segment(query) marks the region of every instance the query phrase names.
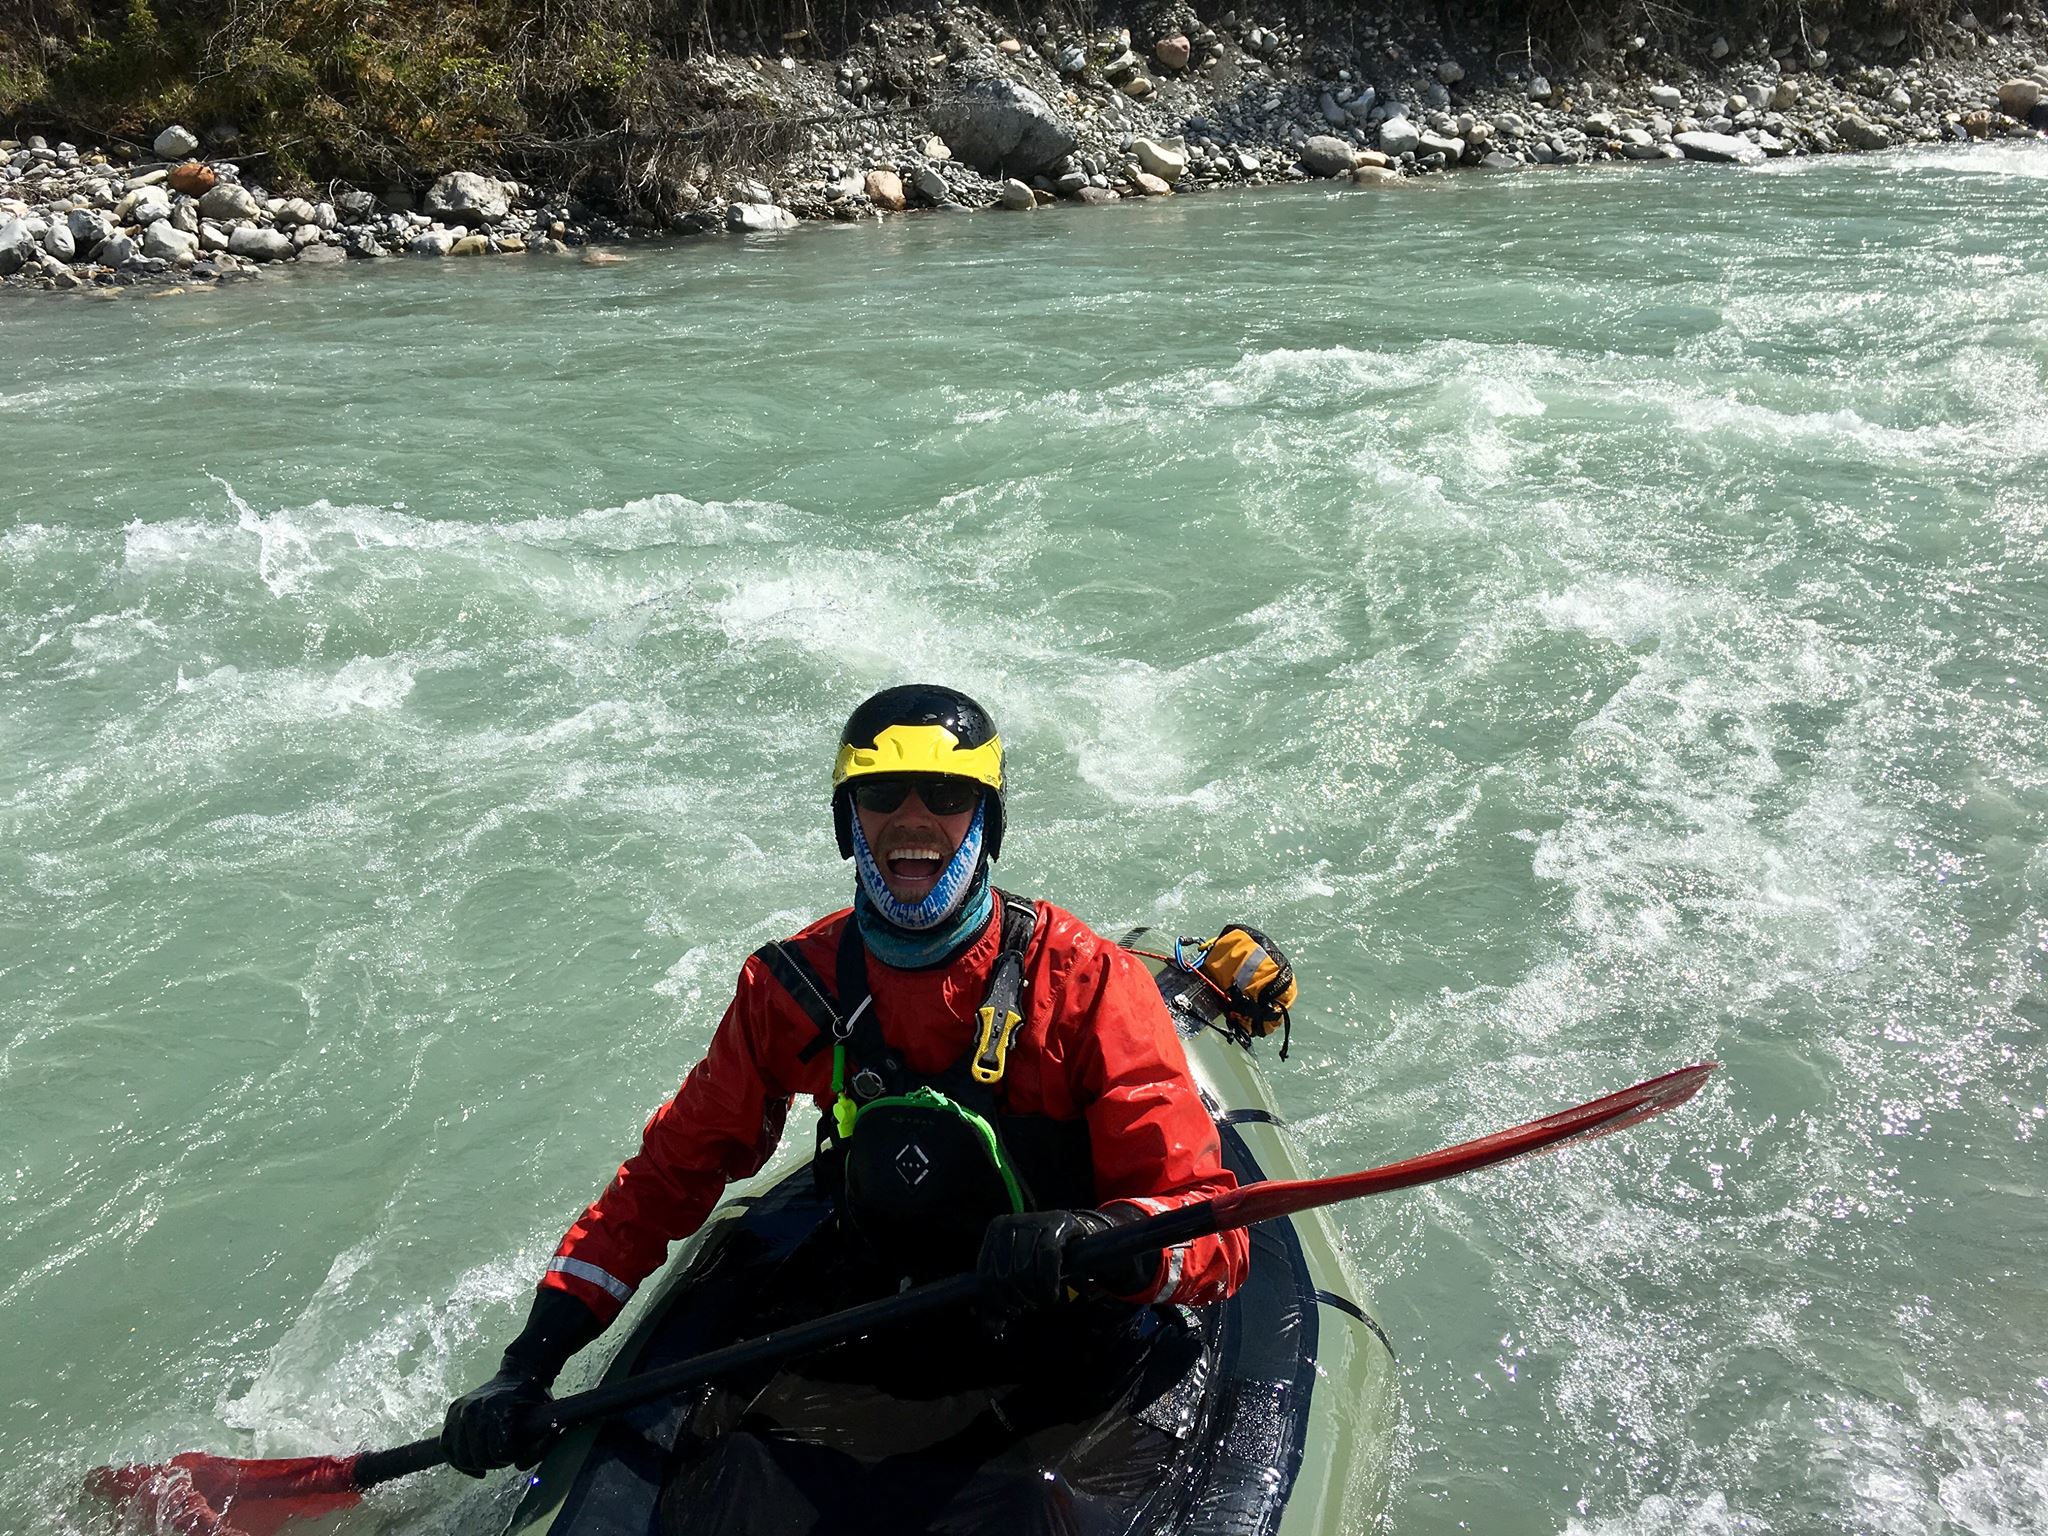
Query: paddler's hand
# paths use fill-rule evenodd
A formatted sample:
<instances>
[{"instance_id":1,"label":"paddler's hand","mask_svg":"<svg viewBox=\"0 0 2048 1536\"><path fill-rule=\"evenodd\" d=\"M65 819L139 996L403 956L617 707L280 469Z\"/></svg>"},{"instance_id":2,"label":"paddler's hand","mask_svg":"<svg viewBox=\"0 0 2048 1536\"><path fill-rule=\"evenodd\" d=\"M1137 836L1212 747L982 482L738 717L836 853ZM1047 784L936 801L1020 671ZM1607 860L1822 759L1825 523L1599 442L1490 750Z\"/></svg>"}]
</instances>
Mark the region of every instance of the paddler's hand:
<instances>
[{"instance_id":1,"label":"paddler's hand","mask_svg":"<svg viewBox=\"0 0 2048 1536\"><path fill-rule=\"evenodd\" d=\"M547 1388L523 1370L503 1369L484 1385L450 1404L439 1441L450 1466L479 1479L488 1471L510 1465L529 1467L537 1464L559 1432L534 1420L535 1410L552 1401Z\"/></svg>"},{"instance_id":2,"label":"paddler's hand","mask_svg":"<svg viewBox=\"0 0 2048 1536\"><path fill-rule=\"evenodd\" d=\"M498 1374L480 1388L450 1404L440 1442L449 1464L475 1478L496 1467L535 1465L558 1438L559 1431L534 1423L534 1411L552 1400L548 1391L569 1359L603 1332L604 1323L583 1303L564 1291L543 1286L537 1291L522 1332L505 1351Z\"/></svg>"},{"instance_id":3,"label":"paddler's hand","mask_svg":"<svg viewBox=\"0 0 2048 1536\"><path fill-rule=\"evenodd\" d=\"M1067 1295L1065 1257L1069 1244L1094 1233L1110 1229L1111 1221L1094 1210L1054 1210L997 1216L986 1228L977 1264L980 1289L977 1306L986 1325L998 1330L1013 1317L1032 1309L1057 1304Z\"/></svg>"}]
</instances>

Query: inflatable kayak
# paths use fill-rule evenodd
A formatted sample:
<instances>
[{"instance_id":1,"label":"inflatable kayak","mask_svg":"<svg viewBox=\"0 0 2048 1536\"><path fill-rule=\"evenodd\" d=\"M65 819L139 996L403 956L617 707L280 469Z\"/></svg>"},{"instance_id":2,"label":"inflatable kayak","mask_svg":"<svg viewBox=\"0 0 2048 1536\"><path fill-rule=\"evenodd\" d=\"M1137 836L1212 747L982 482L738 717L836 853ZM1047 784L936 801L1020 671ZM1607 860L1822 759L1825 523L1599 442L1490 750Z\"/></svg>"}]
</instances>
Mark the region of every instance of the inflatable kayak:
<instances>
[{"instance_id":1,"label":"inflatable kayak","mask_svg":"<svg viewBox=\"0 0 2048 1536\"><path fill-rule=\"evenodd\" d=\"M916 1324L837 1347L745 1381L717 1383L570 1433L535 1471L507 1526L508 1536L751 1536L755 1533L1167 1533L1293 1536L1356 1530L1371 1522L1384 1495L1393 1411L1392 1352L1341 1255L1323 1210L1253 1227L1248 1279L1230 1301L1197 1308L1062 1308L1056 1336L1020 1331L992 1342L966 1318ZM816 1257L831 1215L804 1161L792 1157L733 1191L677 1256L602 1377L614 1382L852 1301ZM1257 1042L1227 1025L1212 987L1165 956L1173 944L1140 930L1122 941L1145 958L1175 1019L1238 1181L1307 1177L1253 1057Z\"/></svg>"}]
</instances>

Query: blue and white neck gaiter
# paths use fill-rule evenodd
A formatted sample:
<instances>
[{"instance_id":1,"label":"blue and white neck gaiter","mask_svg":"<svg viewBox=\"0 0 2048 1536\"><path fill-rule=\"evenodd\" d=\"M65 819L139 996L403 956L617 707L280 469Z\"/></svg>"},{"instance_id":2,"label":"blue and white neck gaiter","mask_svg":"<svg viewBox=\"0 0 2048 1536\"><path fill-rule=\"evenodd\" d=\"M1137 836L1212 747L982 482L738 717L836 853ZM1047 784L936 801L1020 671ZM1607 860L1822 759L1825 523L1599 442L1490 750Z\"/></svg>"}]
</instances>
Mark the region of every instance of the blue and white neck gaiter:
<instances>
[{"instance_id":1,"label":"blue and white neck gaiter","mask_svg":"<svg viewBox=\"0 0 2048 1536\"><path fill-rule=\"evenodd\" d=\"M977 810L957 850L930 892L917 903L905 903L890 892L856 814L853 819L854 862L857 874L856 921L871 952L884 963L900 969L913 969L938 962L981 931L992 909L992 894L983 870L985 800Z\"/></svg>"}]
</instances>

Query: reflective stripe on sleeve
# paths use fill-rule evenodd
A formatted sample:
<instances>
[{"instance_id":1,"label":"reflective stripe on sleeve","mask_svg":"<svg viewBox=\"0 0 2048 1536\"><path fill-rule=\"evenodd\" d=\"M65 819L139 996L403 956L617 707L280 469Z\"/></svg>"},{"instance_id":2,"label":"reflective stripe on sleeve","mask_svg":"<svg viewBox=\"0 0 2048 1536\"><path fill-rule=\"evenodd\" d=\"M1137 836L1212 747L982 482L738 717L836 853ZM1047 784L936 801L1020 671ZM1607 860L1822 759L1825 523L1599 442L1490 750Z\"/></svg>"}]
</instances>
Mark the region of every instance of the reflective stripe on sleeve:
<instances>
[{"instance_id":1,"label":"reflective stripe on sleeve","mask_svg":"<svg viewBox=\"0 0 2048 1536\"><path fill-rule=\"evenodd\" d=\"M622 1304L630 1299L635 1289L595 1265L569 1257L556 1257L549 1262L547 1269L596 1285Z\"/></svg>"},{"instance_id":2,"label":"reflective stripe on sleeve","mask_svg":"<svg viewBox=\"0 0 2048 1536\"><path fill-rule=\"evenodd\" d=\"M1182 1277L1187 1250L1183 1245L1167 1249L1164 1281L1152 1299L1155 1304L1168 1301L1178 1287Z\"/></svg>"}]
</instances>

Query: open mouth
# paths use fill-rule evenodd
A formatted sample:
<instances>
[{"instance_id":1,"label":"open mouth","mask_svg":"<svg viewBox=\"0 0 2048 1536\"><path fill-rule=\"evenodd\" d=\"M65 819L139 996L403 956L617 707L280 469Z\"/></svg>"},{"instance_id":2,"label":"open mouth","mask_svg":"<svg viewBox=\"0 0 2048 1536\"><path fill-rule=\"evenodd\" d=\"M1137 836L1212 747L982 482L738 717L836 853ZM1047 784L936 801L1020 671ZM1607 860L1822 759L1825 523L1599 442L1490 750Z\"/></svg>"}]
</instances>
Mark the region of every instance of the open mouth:
<instances>
[{"instance_id":1,"label":"open mouth","mask_svg":"<svg viewBox=\"0 0 2048 1536\"><path fill-rule=\"evenodd\" d=\"M945 856L940 849L923 847L909 847L891 852L884 859L883 866L887 874L894 880L910 883L928 883L936 880L944 868Z\"/></svg>"}]
</instances>

